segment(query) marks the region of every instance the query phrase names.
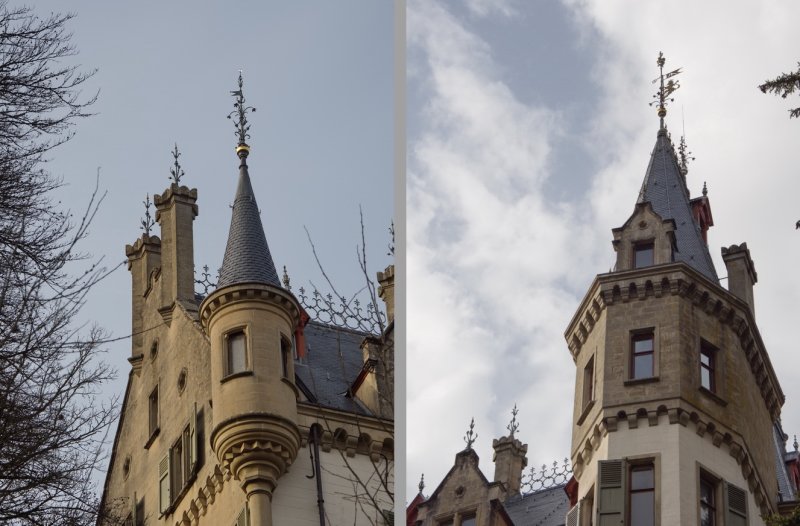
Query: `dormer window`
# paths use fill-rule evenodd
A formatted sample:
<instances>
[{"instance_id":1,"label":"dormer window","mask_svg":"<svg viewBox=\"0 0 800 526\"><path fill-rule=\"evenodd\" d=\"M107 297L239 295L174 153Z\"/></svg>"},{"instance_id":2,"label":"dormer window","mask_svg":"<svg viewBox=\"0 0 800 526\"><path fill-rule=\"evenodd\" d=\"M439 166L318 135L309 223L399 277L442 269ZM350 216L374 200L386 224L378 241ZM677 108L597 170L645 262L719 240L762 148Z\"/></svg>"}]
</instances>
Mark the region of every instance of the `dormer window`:
<instances>
[{"instance_id":1,"label":"dormer window","mask_svg":"<svg viewBox=\"0 0 800 526\"><path fill-rule=\"evenodd\" d=\"M654 265L654 244L652 241L634 243L633 268L641 268Z\"/></svg>"}]
</instances>

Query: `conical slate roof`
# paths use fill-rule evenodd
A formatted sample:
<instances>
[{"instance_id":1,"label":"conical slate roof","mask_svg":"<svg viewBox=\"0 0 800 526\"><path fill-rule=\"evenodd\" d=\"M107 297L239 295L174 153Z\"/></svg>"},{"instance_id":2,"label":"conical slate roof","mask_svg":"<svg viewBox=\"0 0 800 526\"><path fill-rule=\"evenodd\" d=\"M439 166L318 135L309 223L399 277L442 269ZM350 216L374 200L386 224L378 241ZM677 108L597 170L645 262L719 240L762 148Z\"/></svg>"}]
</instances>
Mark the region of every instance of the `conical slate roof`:
<instances>
[{"instance_id":1,"label":"conical slate roof","mask_svg":"<svg viewBox=\"0 0 800 526\"><path fill-rule=\"evenodd\" d=\"M241 152L240 170L237 191L233 206L232 216L226 249L218 281L217 288L235 284L248 283L261 283L281 287L280 282L267 242L246 163L246 152Z\"/></svg>"},{"instance_id":2,"label":"conical slate roof","mask_svg":"<svg viewBox=\"0 0 800 526\"><path fill-rule=\"evenodd\" d=\"M667 136L666 130L662 128L658 133L656 142L638 199L638 203L650 202L654 211L664 219L672 219L675 223L676 250L674 256L676 261L683 261L694 268L713 281L718 283L718 277L706 243L703 238L700 227L695 221L692 212L689 192L675 155L673 146Z\"/></svg>"}]
</instances>

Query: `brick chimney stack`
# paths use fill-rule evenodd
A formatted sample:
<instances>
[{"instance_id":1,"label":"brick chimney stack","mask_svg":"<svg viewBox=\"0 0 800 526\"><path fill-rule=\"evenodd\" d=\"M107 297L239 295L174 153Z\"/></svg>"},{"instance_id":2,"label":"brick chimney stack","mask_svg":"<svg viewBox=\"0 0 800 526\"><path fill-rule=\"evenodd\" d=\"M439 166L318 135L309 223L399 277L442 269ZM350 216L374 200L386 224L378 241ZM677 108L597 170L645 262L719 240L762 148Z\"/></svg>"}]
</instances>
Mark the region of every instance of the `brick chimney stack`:
<instances>
[{"instance_id":1,"label":"brick chimney stack","mask_svg":"<svg viewBox=\"0 0 800 526\"><path fill-rule=\"evenodd\" d=\"M739 245L732 245L726 248L722 247L722 256L728 272L728 291L743 300L750 306L751 311L755 317L753 286L757 281L757 274L746 243Z\"/></svg>"}]
</instances>

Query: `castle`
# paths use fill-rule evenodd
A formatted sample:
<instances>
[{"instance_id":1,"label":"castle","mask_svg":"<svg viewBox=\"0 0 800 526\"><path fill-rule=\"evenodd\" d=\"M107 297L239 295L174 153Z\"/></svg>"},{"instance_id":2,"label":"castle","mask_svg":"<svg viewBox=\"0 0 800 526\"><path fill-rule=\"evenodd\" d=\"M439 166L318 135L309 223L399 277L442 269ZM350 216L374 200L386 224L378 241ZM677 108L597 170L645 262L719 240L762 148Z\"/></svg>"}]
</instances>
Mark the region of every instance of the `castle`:
<instances>
[{"instance_id":1,"label":"castle","mask_svg":"<svg viewBox=\"0 0 800 526\"><path fill-rule=\"evenodd\" d=\"M469 440L466 449L457 454L454 466L428 497L423 494L423 486L407 508L407 525L552 525L585 526L764 525L764 517L796 508L800 483L797 452L787 453L779 416L785 399L756 324L753 289L758 277L746 242L721 249L727 273L727 288L722 287L709 252L706 233L714 223L707 191L692 199L687 184L687 159L683 145L676 151L664 124L668 95L678 87L663 74L664 58L659 56L661 86L657 96L660 124L645 177L631 215L612 233L617 265L611 271L595 277L564 333L576 370L570 452L571 477L542 488L524 488L527 446L515 436L516 426L513 419L508 434L493 441L495 472L492 482L483 475Z\"/></svg>"},{"instance_id":2,"label":"castle","mask_svg":"<svg viewBox=\"0 0 800 526\"><path fill-rule=\"evenodd\" d=\"M238 179L227 244L217 283L204 295L195 292L193 219L198 215L198 191L181 185L179 175L154 201L160 237L146 232L125 250L132 279L132 326L131 367L102 497L99 524L152 525L244 525L388 524L392 523L394 468L393 411L394 266L379 273L376 294L385 302L386 318L375 308L367 319L351 311L337 313L325 323L308 315L314 306L325 310L326 300L317 296L310 302L292 292L287 278L279 279L265 235L248 170L247 113L240 74L234 109L237 136Z\"/></svg>"}]
</instances>

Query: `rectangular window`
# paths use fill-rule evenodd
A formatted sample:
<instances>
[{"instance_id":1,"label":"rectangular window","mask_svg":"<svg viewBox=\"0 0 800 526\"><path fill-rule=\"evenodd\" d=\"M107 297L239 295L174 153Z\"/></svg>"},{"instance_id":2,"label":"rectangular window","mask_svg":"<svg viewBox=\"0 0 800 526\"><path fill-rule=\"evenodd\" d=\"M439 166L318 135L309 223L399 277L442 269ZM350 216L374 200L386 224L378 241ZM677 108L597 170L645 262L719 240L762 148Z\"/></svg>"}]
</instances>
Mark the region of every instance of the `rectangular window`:
<instances>
[{"instance_id":1,"label":"rectangular window","mask_svg":"<svg viewBox=\"0 0 800 526\"><path fill-rule=\"evenodd\" d=\"M282 373L283 377L289 379L290 377L290 363L292 359L292 346L290 342L285 337L281 337L280 343L281 349Z\"/></svg>"},{"instance_id":2,"label":"rectangular window","mask_svg":"<svg viewBox=\"0 0 800 526\"><path fill-rule=\"evenodd\" d=\"M716 381L715 377L716 361L716 349L708 343L703 341L701 344L700 355L700 383L702 387L712 392L716 392Z\"/></svg>"},{"instance_id":3,"label":"rectangular window","mask_svg":"<svg viewBox=\"0 0 800 526\"><path fill-rule=\"evenodd\" d=\"M181 497L186 486L193 482L199 468L202 464L201 456L204 437L204 424L202 408L199 412L195 403L194 414L190 423L186 425L181 433L161 462L159 471L160 501L160 511L163 513Z\"/></svg>"},{"instance_id":4,"label":"rectangular window","mask_svg":"<svg viewBox=\"0 0 800 526\"><path fill-rule=\"evenodd\" d=\"M461 526L476 526L477 522L476 521L476 517L475 515L471 515L467 517L463 517L461 521Z\"/></svg>"},{"instance_id":5,"label":"rectangular window","mask_svg":"<svg viewBox=\"0 0 800 526\"><path fill-rule=\"evenodd\" d=\"M631 342L630 379L636 379L649 378L654 376L654 333L650 331L648 332L636 333L632 335Z\"/></svg>"},{"instance_id":6,"label":"rectangular window","mask_svg":"<svg viewBox=\"0 0 800 526\"><path fill-rule=\"evenodd\" d=\"M247 368L247 355L245 333L241 331L230 333L227 337L227 352L226 375L229 375L245 371Z\"/></svg>"},{"instance_id":7,"label":"rectangular window","mask_svg":"<svg viewBox=\"0 0 800 526\"><path fill-rule=\"evenodd\" d=\"M701 474L700 483L700 498L699 502L700 510L700 526L717 526L717 499L716 495L717 483L704 474Z\"/></svg>"},{"instance_id":8,"label":"rectangular window","mask_svg":"<svg viewBox=\"0 0 800 526\"><path fill-rule=\"evenodd\" d=\"M634 246L634 255L633 268L641 268L654 265L654 242L647 242L645 243L636 243Z\"/></svg>"},{"instance_id":9,"label":"rectangular window","mask_svg":"<svg viewBox=\"0 0 800 526\"><path fill-rule=\"evenodd\" d=\"M589 403L594 399L594 355L592 357L584 368L583 379L583 389L582 408L586 408Z\"/></svg>"},{"instance_id":10,"label":"rectangular window","mask_svg":"<svg viewBox=\"0 0 800 526\"><path fill-rule=\"evenodd\" d=\"M158 386L156 385L149 397L149 432L151 436L158 430L159 426L159 409Z\"/></svg>"},{"instance_id":11,"label":"rectangular window","mask_svg":"<svg viewBox=\"0 0 800 526\"><path fill-rule=\"evenodd\" d=\"M646 464L632 465L630 469L629 490L629 510L630 524L633 526L654 526L655 514L655 482L654 467L652 463Z\"/></svg>"}]
</instances>

